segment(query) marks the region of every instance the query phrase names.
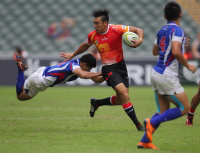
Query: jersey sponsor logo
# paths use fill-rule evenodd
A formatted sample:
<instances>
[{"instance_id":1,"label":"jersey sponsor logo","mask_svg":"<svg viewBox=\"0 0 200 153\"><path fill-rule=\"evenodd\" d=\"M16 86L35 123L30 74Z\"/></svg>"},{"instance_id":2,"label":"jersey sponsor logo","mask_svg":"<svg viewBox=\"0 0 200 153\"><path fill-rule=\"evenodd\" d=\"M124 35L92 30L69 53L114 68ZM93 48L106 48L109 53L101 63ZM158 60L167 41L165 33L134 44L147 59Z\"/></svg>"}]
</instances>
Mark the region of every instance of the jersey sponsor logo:
<instances>
[{"instance_id":1,"label":"jersey sponsor logo","mask_svg":"<svg viewBox=\"0 0 200 153\"><path fill-rule=\"evenodd\" d=\"M101 40L103 41L109 39L105 37Z\"/></svg>"},{"instance_id":2,"label":"jersey sponsor logo","mask_svg":"<svg viewBox=\"0 0 200 153\"><path fill-rule=\"evenodd\" d=\"M122 25L122 29L126 29L126 26L124 25Z\"/></svg>"},{"instance_id":3,"label":"jersey sponsor logo","mask_svg":"<svg viewBox=\"0 0 200 153\"><path fill-rule=\"evenodd\" d=\"M97 47L98 45L98 41L96 41L94 42Z\"/></svg>"}]
</instances>

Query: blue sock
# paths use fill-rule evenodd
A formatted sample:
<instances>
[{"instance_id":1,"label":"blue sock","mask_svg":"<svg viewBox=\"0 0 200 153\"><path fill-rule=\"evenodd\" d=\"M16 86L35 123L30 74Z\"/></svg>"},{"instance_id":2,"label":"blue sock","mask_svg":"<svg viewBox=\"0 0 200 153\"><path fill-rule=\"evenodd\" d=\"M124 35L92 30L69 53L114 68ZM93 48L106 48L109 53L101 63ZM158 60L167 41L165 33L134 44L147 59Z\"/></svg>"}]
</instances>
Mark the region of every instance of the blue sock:
<instances>
[{"instance_id":1,"label":"blue sock","mask_svg":"<svg viewBox=\"0 0 200 153\"><path fill-rule=\"evenodd\" d=\"M182 114L179 108L171 108L173 109L169 109L163 113L159 115L158 116L151 119L150 122L154 127L156 129L160 124L161 123L167 121L173 120L182 116Z\"/></svg>"},{"instance_id":2,"label":"blue sock","mask_svg":"<svg viewBox=\"0 0 200 153\"><path fill-rule=\"evenodd\" d=\"M146 138L146 132L145 132L141 140L140 141L140 142L147 143L150 141ZM158 116L159 115L161 114L156 113L151 117L153 118Z\"/></svg>"},{"instance_id":3,"label":"blue sock","mask_svg":"<svg viewBox=\"0 0 200 153\"><path fill-rule=\"evenodd\" d=\"M151 118L151 119L158 116L159 115L161 114L155 113Z\"/></svg>"},{"instance_id":4,"label":"blue sock","mask_svg":"<svg viewBox=\"0 0 200 153\"><path fill-rule=\"evenodd\" d=\"M19 96L20 92L21 94L23 90L24 81L25 83L24 76L24 72L20 70L18 70L18 74L16 84L16 91Z\"/></svg>"},{"instance_id":5,"label":"blue sock","mask_svg":"<svg viewBox=\"0 0 200 153\"><path fill-rule=\"evenodd\" d=\"M146 138L146 132L145 132L141 140L140 141L140 142L147 143L150 141Z\"/></svg>"}]
</instances>

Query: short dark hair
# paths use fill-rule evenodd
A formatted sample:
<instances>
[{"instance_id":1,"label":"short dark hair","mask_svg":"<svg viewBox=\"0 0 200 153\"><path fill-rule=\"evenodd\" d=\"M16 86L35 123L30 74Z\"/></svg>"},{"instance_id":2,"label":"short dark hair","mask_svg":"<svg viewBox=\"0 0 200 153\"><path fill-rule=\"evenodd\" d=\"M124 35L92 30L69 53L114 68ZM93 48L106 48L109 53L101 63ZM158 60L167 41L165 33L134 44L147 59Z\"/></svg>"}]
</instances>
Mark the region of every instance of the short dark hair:
<instances>
[{"instance_id":1,"label":"short dark hair","mask_svg":"<svg viewBox=\"0 0 200 153\"><path fill-rule=\"evenodd\" d=\"M181 12L181 8L179 4L173 1L169 2L165 5L164 11L167 21L170 21L177 20Z\"/></svg>"},{"instance_id":2,"label":"short dark hair","mask_svg":"<svg viewBox=\"0 0 200 153\"><path fill-rule=\"evenodd\" d=\"M101 21L105 22L103 21L109 21L109 11L106 9L97 9L99 10L94 10L92 14L92 16L96 18L97 17L102 17L101 20Z\"/></svg>"},{"instance_id":3,"label":"short dark hair","mask_svg":"<svg viewBox=\"0 0 200 153\"><path fill-rule=\"evenodd\" d=\"M80 59L80 62L85 63L86 63L87 66L91 68L95 68L96 66L96 59L93 55L88 53L88 54L83 55Z\"/></svg>"}]
</instances>

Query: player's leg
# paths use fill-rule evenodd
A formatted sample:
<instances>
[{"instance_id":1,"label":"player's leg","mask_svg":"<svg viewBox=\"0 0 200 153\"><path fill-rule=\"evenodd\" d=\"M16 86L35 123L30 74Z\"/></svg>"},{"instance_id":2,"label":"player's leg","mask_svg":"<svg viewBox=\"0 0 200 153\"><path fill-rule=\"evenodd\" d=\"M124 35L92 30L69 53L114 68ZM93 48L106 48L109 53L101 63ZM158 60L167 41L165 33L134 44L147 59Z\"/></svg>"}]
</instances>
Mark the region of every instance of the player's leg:
<instances>
[{"instance_id":1,"label":"player's leg","mask_svg":"<svg viewBox=\"0 0 200 153\"><path fill-rule=\"evenodd\" d=\"M27 94L25 90L23 90L22 93L21 93L18 95L17 96L18 100L23 101L31 99L33 97L31 97Z\"/></svg>"},{"instance_id":2,"label":"player's leg","mask_svg":"<svg viewBox=\"0 0 200 153\"><path fill-rule=\"evenodd\" d=\"M122 101L119 95L116 93L117 94L110 97L103 99L98 99L92 98L90 101L91 105L90 110L90 116L93 117L94 117L95 111L101 106L107 105L107 106L122 105ZM116 96L117 95L119 96Z\"/></svg>"},{"instance_id":3,"label":"player's leg","mask_svg":"<svg viewBox=\"0 0 200 153\"><path fill-rule=\"evenodd\" d=\"M153 73L153 78L157 81L154 82L158 91L158 100L160 107L160 112L161 114L157 116L150 119L146 119L145 121L145 125L146 131L145 130L146 138L144 135L141 142L144 143L151 143L152 139L152 135L155 130L157 129L160 124L160 123L178 118L185 114L188 110L189 106L186 94L185 94L184 90L180 84L179 83L179 79L178 81L175 77L174 81L173 78L167 79L165 77L158 75L155 73L154 75ZM179 108L178 107L176 108L169 109L170 105L169 106L169 101L170 99L174 99L173 100ZM173 95L171 96L166 96L164 95ZM173 94L176 93L175 95Z\"/></svg>"},{"instance_id":4,"label":"player's leg","mask_svg":"<svg viewBox=\"0 0 200 153\"><path fill-rule=\"evenodd\" d=\"M163 113L156 117L151 119L152 120L148 119L145 120L146 128L146 134L150 142L152 141L152 135L153 133L162 122L173 120L178 118L188 113L190 105L188 102L188 99L185 92L183 92L170 96L176 102L179 107L173 108L167 110ZM160 103L164 102L162 101L163 95L159 95L158 93L158 98ZM167 99L166 96L165 98Z\"/></svg>"},{"instance_id":5,"label":"player's leg","mask_svg":"<svg viewBox=\"0 0 200 153\"><path fill-rule=\"evenodd\" d=\"M156 103L157 109L156 113L150 118L153 118L157 116L161 113L160 106L158 99L158 91L156 89L154 92L154 99Z\"/></svg>"},{"instance_id":6,"label":"player's leg","mask_svg":"<svg viewBox=\"0 0 200 153\"><path fill-rule=\"evenodd\" d=\"M158 116L170 108L170 102L168 98L167 97L167 96L162 95L158 97L158 92L156 92L155 99L157 101L157 105L158 109L156 113L153 115L151 119L152 119ZM139 143L138 142L138 146L140 146L140 149L142 145L146 146L146 143L150 143L150 142L147 136L146 137L147 133L146 131L145 131L143 136ZM157 113L159 110L159 114ZM159 124L157 127L158 129Z\"/></svg>"},{"instance_id":7,"label":"player's leg","mask_svg":"<svg viewBox=\"0 0 200 153\"><path fill-rule=\"evenodd\" d=\"M24 63L23 62L22 58L17 52L16 54L16 58L18 70L18 73L16 82L16 86L17 98L20 100L27 100L31 98L26 94L26 93L23 86L24 86L25 79L24 78L24 71L28 68L26 64Z\"/></svg>"},{"instance_id":8,"label":"player's leg","mask_svg":"<svg viewBox=\"0 0 200 153\"><path fill-rule=\"evenodd\" d=\"M153 118L159 115L160 113L160 105L158 99L158 86L157 88L155 80L154 76L155 78L154 71L152 71L151 74L150 78L152 89L154 92L154 101L156 102L157 110L155 114L154 112L154 115L150 118Z\"/></svg>"},{"instance_id":9,"label":"player's leg","mask_svg":"<svg viewBox=\"0 0 200 153\"><path fill-rule=\"evenodd\" d=\"M195 109L196 109L200 102L200 83L199 86L197 94L195 94L193 98L192 98L190 110L188 114L187 115L186 121L186 125L193 125L193 121Z\"/></svg>"},{"instance_id":10,"label":"player's leg","mask_svg":"<svg viewBox=\"0 0 200 153\"><path fill-rule=\"evenodd\" d=\"M133 122L138 130L141 131L145 130L144 129L142 125L138 120L133 106L131 102L130 103L130 98L128 93L128 89L126 87L123 83L119 83L121 84L116 85L114 89L116 92L116 98L118 100L116 101L121 100L122 104L122 106L124 109L124 110Z\"/></svg>"},{"instance_id":11,"label":"player's leg","mask_svg":"<svg viewBox=\"0 0 200 153\"><path fill-rule=\"evenodd\" d=\"M99 108L97 107L108 105L106 106L111 106L116 105L116 99L115 101L116 97L115 95L102 99L96 99L94 98L90 99L91 106L90 109L90 116L93 117L94 117L95 111Z\"/></svg>"},{"instance_id":12,"label":"player's leg","mask_svg":"<svg viewBox=\"0 0 200 153\"><path fill-rule=\"evenodd\" d=\"M112 95L112 96L102 99L98 99L94 98L90 99L90 102L93 107L94 105L95 112L98 108L98 107L107 105L108 106L122 105L122 103L120 97L115 95ZM93 110L91 113L90 111L90 116L93 117L94 115Z\"/></svg>"},{"instance_id":13,"label":"player's leg","mask_svg":"<svg viewBox=\"0 0 200 153\"><path fill-rule=\"evenodd\" d=\"M94 98L90 99L91 106L90 109L90 116L93 117L94 117L95 112L98 108L98 107L107 105L108 106L122 105L122 103L121 99L119 95L117 97L117 92L116 95L113 95L109 97L102 99L98 99ZM112 82L110 77L109 82L107 79L108 84L107 82L108 86L112 86L114 88L115 85ZM118 85L118 81L120 83L119 79L117 82L115 81ZM128 87L127 89L127 93L129 91ZM115 76L118 77L118 76L119 75ZM121 82L123 82L122 80Z\"/></svg>"}]
</instances>

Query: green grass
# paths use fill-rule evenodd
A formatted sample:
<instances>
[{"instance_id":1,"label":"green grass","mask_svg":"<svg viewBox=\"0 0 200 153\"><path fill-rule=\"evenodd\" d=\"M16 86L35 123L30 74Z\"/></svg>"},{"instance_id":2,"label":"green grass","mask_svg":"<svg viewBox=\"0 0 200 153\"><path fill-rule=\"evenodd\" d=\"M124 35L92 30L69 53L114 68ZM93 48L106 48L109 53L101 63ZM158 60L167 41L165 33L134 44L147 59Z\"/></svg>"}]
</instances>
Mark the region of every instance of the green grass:
<instances>
[{"instance_id":1,"label":"green grass","mask_svg":"<svg viewBox=\"0 0 200 153\"><path fill-rule=\"evenodd\" d=\"M50 88L45 91L40 93L32 100L23 102L16 100L15 87L0 87L0 152L3 153L73 153L128 153L132 152L137 153L149 152L174 153L186 153L190 152L195 153L200 153L199 143L200 145L200 106L196 111L194 121L194 126L185 126L185 116L176 120L161 124L161 125L154 135L154 144L161 149L158 151L137 149L137 144L144 132L138 132L131 121L123 110L121 106L108 106L100 107L96 113L94 118L89 118L89 99L93 97L98 98L104 98L114 94L113 88L105 87L71 87L58 87ZM138 118L142 122L144 118L152 116L156 110L153 94L151 87L130 87L130 94L131 100L135 108ZM190 100L197 91L197 86L188 87L190 86L184 88Z\"/></svg>"}]
</instances>

